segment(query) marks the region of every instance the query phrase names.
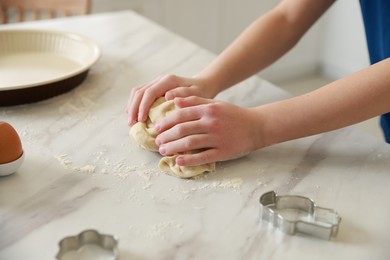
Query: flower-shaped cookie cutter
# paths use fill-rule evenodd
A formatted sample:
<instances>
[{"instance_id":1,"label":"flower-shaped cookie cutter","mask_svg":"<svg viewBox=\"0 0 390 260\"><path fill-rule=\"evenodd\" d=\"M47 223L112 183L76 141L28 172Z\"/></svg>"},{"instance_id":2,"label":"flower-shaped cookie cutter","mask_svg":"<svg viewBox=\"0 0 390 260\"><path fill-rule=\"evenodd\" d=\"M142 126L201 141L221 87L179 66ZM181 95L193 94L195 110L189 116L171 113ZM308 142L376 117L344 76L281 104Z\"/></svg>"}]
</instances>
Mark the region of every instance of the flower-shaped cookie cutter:
<instances>
[{"instance_id":1,"label":"flower-shaped cookie cutter","mask_svg":"<svg viewBox=\"0 0 390 260\"><path fill-rule=\"evenodd\" d=\"M262 206L260 210L262 220L266 221L273 224L273 226L278 228L283 232L292 235L296 233L300 233L328 240L337 235L339 224L341 220L337 212L332 209L329 209L316 206L314 202L309 198L297 195L289 195L279 196L273 191L265 193L260 197L260 203ZM293 210L306 213L307 217L303 219L298 218L293 220L287 218L278 213L278 212L285 210Z\"/></svg>"},{"instance_id":2,"label":"flower-shaped cookie cutter","mask_svg":"<svg viewBox=\"0 0 390 260\"><path fill-rule=\"evenodd\" d=\"M59 260L64 259L65 255L73 251L76 252L84 246L88 245L92 245L97 246L104 250L108 252L113 256L108 259L115 259L115 260L119 258L118 247L118 240L111 235L101 234L95 230L86 230L75 236L71 236L63 238L59 243L60 249L56 257Z\"/></svg>"}]
</instances>

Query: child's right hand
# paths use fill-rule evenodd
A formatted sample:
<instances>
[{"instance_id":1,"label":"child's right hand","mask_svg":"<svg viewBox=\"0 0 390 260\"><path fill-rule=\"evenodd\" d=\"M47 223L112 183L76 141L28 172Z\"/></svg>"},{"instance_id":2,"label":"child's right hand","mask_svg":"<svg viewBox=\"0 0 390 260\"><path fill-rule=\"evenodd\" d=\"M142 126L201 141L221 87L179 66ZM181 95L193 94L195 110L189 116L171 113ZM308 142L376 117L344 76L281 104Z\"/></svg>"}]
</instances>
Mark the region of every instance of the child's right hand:
<instances>
[{"instance_id":1,"label":"child's right hand","mask_svg":"<svg viewBox=\"0 0 390 260\"><path fill-rule=\"evenodd\" d=\"M211 89L207 87L203 80L195 78L186 78L173 75L168 75L164 76L161 76L148 83L134 87L131 91L130 97L129 97L125 111L128 113L128 123L130 127L139 121L143 122L147 119L148 113L150 108L156 99L162 96L165 96L166 100L171 100L176 97L182 97L195 96L207 98L211 98L215 95L211 93Z\"/></svg>"}]
</instances>

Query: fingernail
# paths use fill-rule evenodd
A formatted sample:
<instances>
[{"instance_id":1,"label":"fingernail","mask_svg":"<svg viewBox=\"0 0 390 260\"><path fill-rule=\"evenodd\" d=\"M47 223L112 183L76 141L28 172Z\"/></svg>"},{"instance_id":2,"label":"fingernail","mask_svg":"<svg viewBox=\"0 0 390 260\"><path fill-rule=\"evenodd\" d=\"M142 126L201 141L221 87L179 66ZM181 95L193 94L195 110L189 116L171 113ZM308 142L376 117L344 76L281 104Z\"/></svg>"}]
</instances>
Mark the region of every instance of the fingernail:
<instances>
[{"instance_id":1,"label":"fingernail","mask_svg":"<svg viewBox=\"0 0 390 260\"><path fill-rule=\"evenodd\" d=\"M184 164L184 158L180 156L176 158L176 163L181 166Z\"/></svg>"},{"instance_id":2,"label":"fingernail","mask_svg":"<svg viewBox=\"0 0 390 260\"><path fill-rule=\"evenodd\" d=\"M155 131L158 132L160 131L161 127L159 124L156 124L155 127Z\"/></svg>"},{"instance_id":3,"label":"fingernail","mask_svg":"<svg viewBox=\"0 0 390 260\"><path fill-rule=\"evenodd\" d=\"M156 137L155 141L156 145L159 146L160 146L161 142L158 137L157 139Z\"/></svg>"},{"instance_id":4,"label":"fingernail","mask_svg":"<svg viewBox=\"0 0 390 260\"><path fill-rule=\"evenodd\" d=\"M159 149L159 153L163 155L165 154L166 150L164 146L160 146Z\"/></svg>"}]
</instances>

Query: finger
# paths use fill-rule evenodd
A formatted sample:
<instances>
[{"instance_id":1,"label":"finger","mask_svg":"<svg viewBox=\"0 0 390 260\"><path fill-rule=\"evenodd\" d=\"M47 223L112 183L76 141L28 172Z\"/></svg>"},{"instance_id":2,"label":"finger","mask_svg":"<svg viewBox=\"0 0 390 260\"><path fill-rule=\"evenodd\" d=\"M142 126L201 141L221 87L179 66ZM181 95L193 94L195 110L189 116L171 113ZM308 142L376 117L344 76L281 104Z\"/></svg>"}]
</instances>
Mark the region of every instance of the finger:
<instances>
[{"instance_id":1,"label":"finger","mask_svg":"<svg viewBox=\"0 0 390 260\"><path fill-rule=\"evenodd\" d=\"M208 104L216 102L215 100L211 99L207 99L195 96L190 96L188 97L179 97L174 99L175 104L179 107L182 108L194 106L200 106L198 105Z\"/></svg>"},{"instance_id":2,"label":"finger","mask_svg":"<svg viewBox=\"0 0 390 260\"><path fill-rule=\"evenodd\" d=\"M170 90L165 93L165 96L167 100L171 100L177 97L182 97L195 96L199 96L199 90L196 89L195 86L187 86L185 87L178 87L174 89ZM189 83L186 85L190 85L190 83Z\"/></svg>"},{"instance_id":3,"label":"finger","mask_svg":"<svg viewBox=\"0 0 390 260\"><path fill-rule=\"evenodd\" d=\"M200 118L201 114L198 107L191 107L187 108L179 109L170 113L156 123L155 130L159 133L161 133L175 126L178 126L183 123L197 120Z\"/></svg>"},{"instance_id":4,"label":"finger","mask_svg":"<svg viewBox=\"0 0 390 260\"><path fill-rule=\"evenodd\" d=\"M131 126L135 124L137 122L138 118L139 109L140 103L144 94L145 90L161 78L161 76L157 76L154 80L147 84L140 85L133 88L131 90L130 96L127 103L126 110L129 116L128 120L128 124Z\"/></svg>"},{"instance_id":5,"label":"finger","mask_svg":"<svg viewBox=\"0 0 390 260\"><path fill-rule=\"evenodd\" d=\"M167 156L169 155L183 153L191 153L192 151L201 150L208 148L214 147L215 143L213 139L211 139L209 135L203 134L196 134L194 135L186 136L180 139L175 140L171 142L163 144L159 146L159 150L160 154Z\"/></svg>"},{"instance_id":6,"label":"finger","mask_svg":"<svg viewBox=\"0 0 390 260\"><path fill-rule=\"evenodd\" d=\"M180 123L175 125L171 128L159 134L156 138L156 144L159 146L163 144L168 143L173 141L187 136L199 134L203 134L207 133L207 129L204 124L204 123L198 120L194 121L192 121Z\"/></svg>"},{"instance_id":7,"label":"finger","mask_svg":"<svg viewBox=\"0 0 390 260\"><path fill-rule=\"evenodd\" d=\"M139 99L137 103L138 104L137 108L137 112L136 116L138 121L142 122L146 121L150 109L156 99L164 95L164 91L156 91L156 84L164 77L162 76L158 76L146 86L143 90L142 95Z\"/></svg>"},{"instance_id":8,"label":"finger","mask_svg":"<svg viewBox=\"0 0 390 260\"><path fill-rule=\"evenodd\" d=\"M216 149L208 149L198 153L189 154L185 154L179 155L176 159L176 163L180 166L196 166L214 162L218 161L218 150Z\"/></svg>"},{"instance_id":9,"label":"finger","mask_svg":"<svg viewBox=\"0 0 390 260\"><path fill-rule=\"evenodd\" d=\"M139 105L141 101L145 87L148 87L145 85L143 85L132 89L131 94L128 100L127 107L128 119L128 123L130 126L136 123L138 118L138 111Z\"/></svg>"},{"instance_id":10,"label":"finger","mask_svg":"<svg viewBox=\"0 0 390 260\"><path fill-rule=\"evenodd\" d=\"M143 96L139 107L138 118L139 121L145 121L147 118L148 113L151 107L156 99L162 96L164 96L167 91L177 87L180 83L180 78L176 76L172 75L165 75L167 76L160 77L151 84L145 91Z\"/></svg>"}]
</instances>

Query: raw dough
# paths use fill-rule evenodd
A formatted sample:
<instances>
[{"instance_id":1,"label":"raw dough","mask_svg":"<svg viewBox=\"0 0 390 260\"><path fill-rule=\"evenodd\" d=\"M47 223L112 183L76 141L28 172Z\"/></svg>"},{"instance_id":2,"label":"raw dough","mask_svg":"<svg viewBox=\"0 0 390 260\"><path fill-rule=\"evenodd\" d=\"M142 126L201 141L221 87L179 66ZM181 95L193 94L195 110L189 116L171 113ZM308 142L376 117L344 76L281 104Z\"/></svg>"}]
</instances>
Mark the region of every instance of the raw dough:
<instances>
[{"instance_id":1,"label":"raw dough","mask_svg":"<svg viewBox=\"0 0 390 260\"><path fill-rule=\"evenodd\" d=\"M154 129L156 123L159 119L164 117L170 112L176 109L176 105L174 104L173 100L165 101L165 97L161 97L155 101L151 108L150 107L148 118L146 122L138 122L132 126L130 130L130 134L139 145L145 149L152 151L158 151L158 147L155 143L155 139L157 135Z\"/></svg>"},{"instance_id":2,"label":"raw dough","mask_svg":"<svg viewBox=\"0 0 390 260\"><path fill-rule=\"evenodd\" d=\"M176 163L176 159L179 155L175 155L171 156L167 156L162 158L159 163L159 167L165 172L182 178L190 178L202 174L206 172L211 172L215 171L215 163L210 163L202 165L196 166L184 167L186 166L178 166Z\"/></svg>"},{"instance_id":3,"label":"raw dough","mask_svg":"<svg viewBox=\"0 0 390 260\"><path fill-rule=\"evenodd\" d=\"M146 123L138 122L131 127L130 134L137 143L142 147L150 151L158 151L158 147L155 143L155 139L157 135L154 129L156 122L167 115L171 112L178 108L176 106L173 101L174 100L166 101L164 97L160 97L162 98L157 99L151 108ZM207 172L211 172L215 171L215 163L211 163L198 166L186 167L176 165L176 159L178 155L164 157L160 160L159 165L160 169L169 174L182 178L190 178L201 174Z\"/></svg>"}]
</instances>

